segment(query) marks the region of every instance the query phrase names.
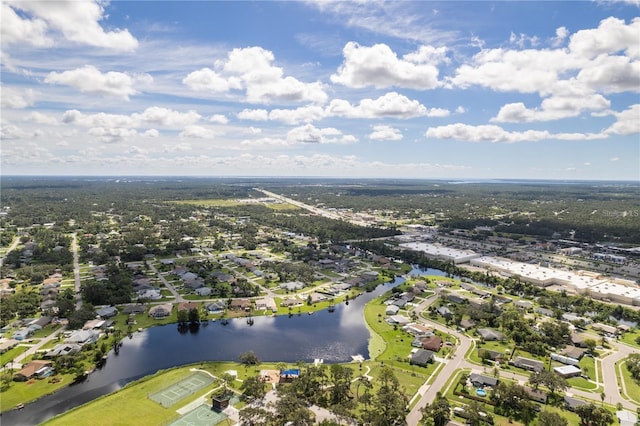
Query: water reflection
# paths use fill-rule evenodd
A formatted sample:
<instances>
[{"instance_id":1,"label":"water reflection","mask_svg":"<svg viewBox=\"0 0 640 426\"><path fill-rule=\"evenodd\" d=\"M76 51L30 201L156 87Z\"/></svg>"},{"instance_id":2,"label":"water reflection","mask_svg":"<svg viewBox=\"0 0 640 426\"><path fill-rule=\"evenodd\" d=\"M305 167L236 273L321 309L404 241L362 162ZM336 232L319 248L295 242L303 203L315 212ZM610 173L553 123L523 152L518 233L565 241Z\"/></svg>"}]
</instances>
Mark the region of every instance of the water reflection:
<instances>
[{"instance_id":1,"label":"water reflection","mask_svg":"<svg viewBox=\"0 0 640 426\"><path fill-rule=\"evenodd\" d=\"M394 283L380 286L374 291L351 300L349 305L342 303L335 305L335 312L331 313L326 310L310 314L270 317L253 317L254 323L251 327L244 318L232 320L225 326L219 321L179 334L176 324L155 327L133 334L131 339L125 337L119 355L109 354L109 358L104 367L92 374L83 382L29 404L22 411L11 411L2 415L2 426L38 424L56 415L118 389L133 380L166 368L205 361L234 361L242 353L252 349L261 361L274 361L295 362L300 360L310 362L317 358L324 359L325 363L350 362L353 355L361 355L367 358L369 333L363 320L363 307L370 300L405 280L397 278ZM422 273L443 275L440 271L429 270Z\"/></svg>"}]
</instances>

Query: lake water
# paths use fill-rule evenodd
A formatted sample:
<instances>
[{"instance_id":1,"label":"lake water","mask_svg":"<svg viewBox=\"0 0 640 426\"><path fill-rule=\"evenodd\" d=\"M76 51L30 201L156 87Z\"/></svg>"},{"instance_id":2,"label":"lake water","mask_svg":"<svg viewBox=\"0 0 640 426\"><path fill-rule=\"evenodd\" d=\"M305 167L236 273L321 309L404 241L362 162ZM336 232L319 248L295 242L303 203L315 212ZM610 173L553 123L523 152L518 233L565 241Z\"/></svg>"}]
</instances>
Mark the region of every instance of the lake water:
<instances>
[{"instance_id":1,"label":"lake water","mask_svg":"<svg viewBox=\"0 0 640 426\"><path fill-rule=\"evenodd\" d=\"M356 354L368 358L368 347L369 333L363 318L363 309L366 303L393 287L403 282L404 278L398 277L394 282L380 286L370 293L365 293L349 302L336 305L334 312L322 311L310 315L302 308L299 316L295 307L293 316L254 317L254 323L251 327L245 319L231 319L226 327L219 322L211 322L194 332L179 333L176 324L154 327L133 335L132 339L125 338L119 355L110 354L105 366L91 374L84 382L69 387L26 405L23 410L4 413L0 418L3 426L14 425L35 425L77 406L119 389L127 383L160 370L203 361L237 361L240 354L252 350L261 361L310 362L318 358L323 359L325 363L350 362ZM431 275L445 275L440 270L422 270L414 269L410 274Z\"/></svg>"}]
</instances>

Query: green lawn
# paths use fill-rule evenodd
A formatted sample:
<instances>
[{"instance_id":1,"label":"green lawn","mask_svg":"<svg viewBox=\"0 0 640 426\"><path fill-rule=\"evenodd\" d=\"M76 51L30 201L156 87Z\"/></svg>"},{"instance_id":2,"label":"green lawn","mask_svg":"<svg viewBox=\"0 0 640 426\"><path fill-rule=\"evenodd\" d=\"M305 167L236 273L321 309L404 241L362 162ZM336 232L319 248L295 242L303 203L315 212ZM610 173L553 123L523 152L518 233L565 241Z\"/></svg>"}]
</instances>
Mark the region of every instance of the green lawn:
<instances>
[{"instance_id":1,"label":"green lawn","mask_svg":"<svg viewBox=\"0 0 640 426\"><path fill-rule=\"evenodd\" d=\"M640 404L640 384L632 378L630 373L626 367L625 361L616 364L616 366L618 377L618 381L624 381L627 399L629 399L638 404ZM622 394L622 388L621 391Z\"/></svg>"},{"instance_id":2,"label":"green lawn","mask_svg":"<svg viewBox=\"0 0 640 426\"><path fill-rule=\"evenodd\" d=\"M573 377L573 378L566 379L570 386L579 389L590 391L594 391L600 388L599 387L599 386L594 383L590 382L585 379L581 377Z\"/></svg>"},{"instance_id":3,"label":"green lawn","mask_svg":"<svg viewBox=\"0 0 640 426\"><path fill-rule=\"evenodd\" d=\"M640 337L640 329L634 329L634 331L632 332L627 332L622 335L619 340L631 346L638 348L640 348L640 345L634 340Z\"/></svg>"},{"instance_id":4,"label":"green lawn","mask_svg":"<svg viewBox=\"0 0 640 426\"><path fill-rule=\"evenodd\" d=\"M73 380L74 375L57 375L56 378L62 379L59 383L54 383L48 378L40 380L36 380L25 382L11 382L10 388L6 391L2 392L2 398L0 398L0 411L3 412L14 408L16 404L30 401L54 392L70 384Z\"/></svg>"},{"instance_id":5,"label":"green lawn","mask_svg":"<svg viewBox=\"0 0 640 426\"><path fill-rule=\"evenodd\" d=\"M19 345L7 351L2 354L0 354L0 366L4 366L5 363L14 359L19 355L25 352L28 348L27 346L23 346Z\"/></svg>"},{"instance_id":6,"label":"green lawn","mask_svg":"<svg viewBox=\"0 0 640 426\"><path fill-rule=\"evenodd\" d=\"M158 373L129 385L114 393L98 399L49 421L43 424L52 425L86 424L87 419L91 419L91 424L96 426L105 425L125 425L137 422L143 422L147 424L165 424L176 417L176 410L194 400L219 385L215 383L189 397L178 402L169 408L165 408L147 397L149 393L157 392L190 375L189 369L195 366L189 366Z\"/></svg>"}]
</instances>

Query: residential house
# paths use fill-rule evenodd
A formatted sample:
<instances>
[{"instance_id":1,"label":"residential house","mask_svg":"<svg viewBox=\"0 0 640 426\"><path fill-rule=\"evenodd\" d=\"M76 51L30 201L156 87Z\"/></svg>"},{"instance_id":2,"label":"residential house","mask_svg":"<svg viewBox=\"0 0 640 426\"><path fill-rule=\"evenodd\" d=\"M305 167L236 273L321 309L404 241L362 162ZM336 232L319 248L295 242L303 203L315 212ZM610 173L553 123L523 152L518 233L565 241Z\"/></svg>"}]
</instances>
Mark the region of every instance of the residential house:
<instances>
[{"instance_id":1,"label":"residential house","mask_svg":"<svg viewBox=\"0 0 640 426\"><path fill-rule=\"evenodd\" d=\"M477 333L486 341L500 341L504 340L506 336L501 332L497 330L489 328L479 328L481 329L477 329Z\"/></svg>"},{"instance_id":2,"label":"residential house","mask_svg":"<svg viewBox=\"0 0 640 426\"><path fill-rule=\"evenodd\" d=\"M460 323L460 327L464 330L468 330L474 327L475 327L476 323L472 320L468 319L462 319Z\"/></svg>"},{"instance_id":3,"label":"residential house","mask_svg":"<svg viewBox=\"0 0 640 426\"><path fill-rule=\"evenodd\" d=\"M564 397L564 402L565 408L571 411L575 411L578 407L585 405L588 403L580 399L574 398L567 396Z\"/></svg>"},{"instance_id":4,"label":"residential house","mask_svg":"<svg viewBox=\"0 0 640 426\"><path fill-rule=\"evenodd\" d=\"M491 350L482 348L478 348L478 355L482 360L485 355L489 359L493 361L501 362L504 361L504 354L498 351Z\"/></svg>"},{"instance_id":5,"label":"residential house","mask_svg":"<svg viewBox=\"0 0 640 426\"><path fill-rule=\"evenodd\" d=\"M378 280L379 273L375 271L368 271L363 273L359 276L366 282L371 282L376 280L377 278Z\"/></svg>"},{"instance_id":6,"label":"residential house","mask_svg":"<svg viewBox=\"0 0 640 426\"><path fill-rule=\"evenodd\" d=\"M62 343L57 345L53 348L46 352L44 356L46 358L54 358L59 356L70 355L80 352L81 346L77 344Z\"/></svg>"},{"instance_id":7,"label":"residential house","mask_svg":"<svg viewBox=\"0 0 640 426\"><path fill-rule=\"evenodd\" d=\"M571 359L578 361L584 356L585 351L584 349L572 346L568 346L560 353L563 355Z\"/></svg>"},{"instance_id":8,"label":"residential house","mask_svg":"<svg viewBox=\"0 0 640 426\"><path fill-rule=\"evenodd\" d=\"M93 330L80 330L73 332L70 336L65 339L64 343L75 343L81 345L92 343L98 340L99 336L99 333Z\"/></svg>"},{"instance_id":9,"label":"residential house","mask_svg":"<svg viewBox=\"0 0 640 426\"><path fill-rule=\"evenodd\" d=\"M200 287L195 290L195 293L199 296L203 297L206 296L210 296L212 293L212 289L208 287Z\"/></svg>"},{"instance_id":10,"label":"residential house","mask_svg":"<svg viewBox=\"0 0 640 426\"><path fill-rule=\"evenodd\" d=\"M540 403L545 404L547 403L548 395L547 393L539 389L532 389L534 388L525 387L524 389L528 396L530 400L532 400Z\"/></svg>"},{"instance_id":11,"label":"residential house","mask_svg":"<svg viewBox=\"0 0 640 426\"><path fill-rule=\"evenodd\" d=\"M425 335L428 333L433 334L432 331L432 327L428 326L418 323L411 323L402 328L404 329L403 330L413 335Z\"/></svg>"},{"instance_id":12,"label":"residential house","mask_svg":"<svg viewBox=\"0 0 640 426\"><path fill-rule=\"evenodd\" d=\"M143 305L129 305L124 307L122 312L125 314L129 315L134 314L140 314L145 312L147 308Z\"/></svg>"},{"instance_id":13,"label":"residential house","mask_svg":"<svg viewBox=\"0 0 640 426\"><path fill-rule=\"evenodd\" d=\"M429 363L432 363L434 359L434 353L431 351L423 349L419 349L410 355L410 363L414 365L425 366Z\"/></svg>"},{"instance_id":14,"label":"residential house","mask_svg":"<svg viewBox=\"0 0 640 426\"><path fill-rule=\"evenodd\" d=\"M161 292L159 289L153 288L144 288L146 289L142 289L138 290L137 295L138 299L157 300L161 299L162 297Z\"/></svg>"},{"instance_id":15,"label":"residential house","mask_svg":"<svg viewBox=\"0 0 640 426\"><path fill-rule=\"evenodd\" d=\"M208 312L213 314L222 312L226 309L227 305L224 301L217 301L206 304L205 307Z\"/></svg>"},{"instance_id":16,"label":"residential house","mask_svg":"<svg viewBox=\"0 0 640 426\"><path fill-rule=\"evenodd\" d=\"M109 306L108 307L104 307L97 310L96 311L96 315L103 319L107 319L116 316L118 313L117 307Z\"/></svg>"},{"instance_id":17,"label":"residential house","mask_svg":"<svg viewBox=\"0 0 640 426\"><path fill-rule=\"evenodd\" d=\"M298 306L302 304L302 301L296 298L287 298L282 301L280 305L283 307L291 307Z\"/></svg>"},{"instance_id":18,"label":"residential house","mask_svg":"<svg viewBox=\"0 0 640 426\"><path fill-rule=\"evenodd\" d=\"M437 310L436 309L437 313L444 317L451 316L454 314L452 312L448 307L444 306L440 306Z\"/></svg>"},{"instance_id":19,"label":"residential house","mask_svg":"<svg viewBox=\"0 0 640 426\"><path fill-rule=\"evenodd\" d=\"M43 378L53 373L52 362L43 360L33 360L27 364L19 371L14 375L14 381L26 381L32 378Z\"/></svg>"},{"instance_id":20,"label":"residential house","mask_svg":"<svg viewBox=\"0 0 640 426\"><path fill-rule=\"evenodd\" d=\"M474 387L479 388L483 388L488 386L490 387L494 387L498 384L498 379L493 377L483 375L481 374L473 373L469 375L469 380Z\"/></svg>"},{"instance_id":21,"label":"residential house","mask_svg":"<svg viewBox=\"0 0 640 426\"><path fill-rule=\"evenodd\" d=\"M523 300L519 300L515 302L514 301L514 306L515 306L519 309L527 311L531 310L533 306L533 304L531 301Z\"/></svg>"},{"instance_id":22,"label":"residential house","mask_svg":"<svg viewBox=\"0 0 640 426\"><path fill-rule=\"evenodd\" d=\"M149 316L155 319L159 319L164 318L170 316L172 311L173 305L172 303L167 303L163 304L154 306L149 309Z\"/></svg>"},{"instance_id":23,"label":"residential house","mask_svg":"<svg viewBox=\"0 0 640 426\"><path fill-rule=\"evenodd\" d=\"M404 308L407 302L407 300L401 297L401 298L396 299L391 303L394 305L400 308Z\"/></svg>"},{"instance_id":24,"label":"residential house","mask_svg":"<svg viewBox=\"0 0 640 426\"><path fill-rule=\"evenodd\" d=\"M422 340L422 348L433 352L439 352L443 342L441 337L437 336L431 336L427 338Z\"/></svg>"},{"instance_id":25,"label":"residential house","mask_svg":"<svg viewBox=\"0 0 640 426\"><path fill-rule=\"evenodd\" d=\"M247 311L251 309L251 301L248 299L233 299L230 305L230 309L235 310L242 310Z\"/></svg>"},{"instance_id":26,"label":"residential house","mask_svg":"<svg viewBox=\"0 0 640 426\"><path fill-rule=\"evenodd\" d=\"M617 335L619 331L616 327L605 324L599 323L594 323L593 325L592 323L592 328L597 331L600 331L608 335L613 337Z\"/></svg>"},{"instance_id":27,"label":"residential house","mask_svg":"<svg viewBox=\"0 0 640 426\"><path fill-rule=\"evenodd\" d=\"M578 367L574 365L566 365L562 366L554 367L554 372L560 376L566 379L567 378L576 377L581 375L581 369Z\"/></svg>"},{"instance_id":28,"label":"residential house","mask_svg":"<svg viewBox=\"0 0 640 426\"><path fill-rule=\"evenodd\" d=\"M106 320L95 319L93 320L87 320L83 326L83 330L88 330L97 329L101 328L104 324Z\"/></svg>"},{"instance_id":29,"label":"residential house","mask_svg":"<svg viewBox=\"0 0 640 426\"><path fill-rule=\"evenodd\" d=\"M616 417L620 425L621 426L635 426L638 421L638 416L634 413L628 410L620 410L616 412Z\"/></svg>"},{"instance_id":30,"label":"residential house","mask_svg":"<svg viewBox=\"0 0 640 426\"><path fill-rule=\"evenodd\" d=\"M15 340L21 341L26 339L30 337L33 333L33 330L29 329L25 327L26 328L22 328L14 333L12 337Z\"/></svg>"},{"instance_id":31,"label":"residential house","mask_svg":"<svg viewBox=\"0 0 640 426\"><path fill-rule=\"evenodd\" d=\"M578 366L579 364L579 360L555 353L551 353L550 357L551 359L559 362L566 365L571 365ZM578 348L574 348L579 350L581 350Z\"/></svg>"},{"instance_id":32,"label":"residential house","mask_svg":"<svg viewBox=\"0 0 640 426\"><path fill-rule=\"evenodd\" d=\"M585 338L581 335L576 333L572 333L570 337L571 343L576 347L582 348L586 348Z\"/></svg>"},{"instance_id":33,"label":"residential house","mask_svg":"<svg viewBox=\"0 0 640 426\"><path fill-rule=\"evenodd\" d=\"M256 308L256 310L271 310L272 312L276 312L277 310L277 306L273 298L269 297L261 299L257 299L255 302Z\"/></svg>"},{"instance_id":34,"label":"residential house","mask_svg":"<svg viewBox=\"0 0 640 426\"><path fill-rule=\"evenodd\" d=\"M467 302L468 299L465 297L456 293L449 293L451 294L447 294L446 299L451 302L453 303L460 304Z\"/></svg>"},{"instance_id":35,"label":"residential house","mask_svg":"<svg viewBox=\"0 0 640 426\"><path fill-rule=\"evenodd\" d=\"M189 311L193 309L199 310L200 305L196 302L180 302L177 308L178 312L184 310Z\"/></svg>"},{"instance_id":36,"label":"residential house","mask_svg":"<svg viewBox=\"0 0 640 426\"><path fill-rule=\"evenodd\" d=\"M536 309L536 313L549 317L554 317L554 311L550 309L541 307Z\"/></svg>"},{"instance_id":37,"label":"residential house","mask_svg":"<svg viewBox=\"0 0 640 426\"><path fill-rule=\"evenodd\" d=\"M393 315L386 318L387 323L391 324L404 325L408 324L411 320L405 316L401 315Z\"/></svg>"},{"instance_id":38,"label":"residential house","mask_svg":"<svg viewBox=\"0 0 640 426\"><path fill-rule=\"evenodd\" d=\"M523 357L517 357L509 363L517 367L532 371L539 372L544 369L544 363L540 361L535 360Z\"/></svg>"},{"instance_id":39,"label":"residential house","mask_svg":"<svg viewBox=\"0 0 640 426\"><path fill-rule=\"evenodd\" d=\"M395 305L391 304L393 305L388 305L385 311L385 314L388 315L396 315L400 309L397 305Z\"/></svg>"},{"instance_id":40,"label":"residential house","mask_svg":"<svg viewBox=\"0 0 640 426\"><path fill-rule=\"evenodd\" d=\"M282 283L279 287L288 291L295 291L300 290L304 288L304 283L297 281L293 282Z\"/></svg>"}]
</instances>

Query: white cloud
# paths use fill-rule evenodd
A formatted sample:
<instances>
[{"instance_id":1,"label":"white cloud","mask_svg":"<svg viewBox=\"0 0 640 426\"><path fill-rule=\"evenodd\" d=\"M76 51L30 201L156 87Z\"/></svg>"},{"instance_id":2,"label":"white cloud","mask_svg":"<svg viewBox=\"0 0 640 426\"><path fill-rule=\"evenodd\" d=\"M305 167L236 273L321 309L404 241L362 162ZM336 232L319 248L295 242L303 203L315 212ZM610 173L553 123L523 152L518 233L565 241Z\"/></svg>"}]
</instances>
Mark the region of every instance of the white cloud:
<instances>
[{"instance_id":1,"label":"white cloud","mask_svg":"<svg viewBox=\"0 0 640 426\"><path fill-rule=\"evenodd\" d=\"M458 106L455 111L456 114L462 114L466 112L466 109L462 106Z\"/></svg>"},{"instance_id":2,"label":"white cloud","mask_svg":"<svg viewBox=\"0 0 640 426\"><path fill-rule=\"evenodd\" d=\"M144 123L148 123L160 125L172 128L177 128L193 124L200 120L202 117L196 111L192 110L185 112L181 112L167 108L154 106L148 108L141 114L133 114L131 117Z\"/></svg>"},{"instance_id":3,"label":"white cloud","mask_svg":"<svg viewBox=\"0 0 640 426\"><path fill-rule=\"evenodd\" d=\"M18 126L11 124L1 125L0 132L0 139L4 140L19 139L27 139L40 136L42 135L42 132L38 130L25 130Z\"/></svg>"},{"instance_id":4,"label":"white cloud","mask_svg":"<svg viewBox=\"0 0 640 426\"><path fill-rule=\"evenodd\" d=\"M266 138L250 139L242 140L241 145L245 146L254 147L272 147L287 146L288 144L286 140L278 138L264 137Z\"/></svg>"},{"instance_id":5,"label":"white cloud","mask_svg":"<svg viewBox=\"0 0 640 426\"><path fill-rule=\"evenodd\" d=\"M35 101L35 94L33 89L28 89L20 90L4 86L0 86L0 100L2 107L17 109L22 109L34 105Z\"/></svg>"},{"instance_id":6,"label":"white cloud","mask_svg":"<svg viewBox=\"0 0 640 426\"><path fill-rule=\"evenodd\" d=\"M374 140L389 140L394 141L401 140L403 137L402 133L398 129L385 125L377 125L373 127L373 132L369 135L369 139Z\"/></svg>"},{"instance_id":7,"label":"white cloud","mask_svg":"<svg viewBox=\"0 0 640 426\"><path fill-rule=\"evenodd\" d=\"M596 91L600 91L604 93L619 93L627 91L640 92L640 61L621 56L616 56L600 55L580 70L577 76L577 81Z\"/></svg>"},{"instance_id":8,"label":"white cloud","mask_svg":"<svg viewBox=\"0 0 640 426\"><path fill-rule=\"evenodd\" d=\"M136 121L130 116L118 114L108 114L104 113L86 114L74 109L65 111L62 116L62 122L68 124L75 124L84 127L136 127Z\"/></svg>"},{"instance_id":9,"label":"white cloud","mask_svg":"<svg viewBox=\"0 0 640 426\"><path fill-rule=\"evenodd\" d=\"M303 123L307 123L320 120L326 115L323 107L311 105L294 109L274 109L269 112L269 119L275 121L279 121L284 123L293 125Z\"/></svg>"},{"instance_id":10,"label":"white cloud","mask_svg":"<svg viewBox=\"0 0 640 426\"><path fill-rule=\"evenodd\" d=\"M117 143L123 142L129 138L137 135L137 131L134 129L130 129L119 127L120 128L100 127L96 127L89 129L88 134L95 137L95 140L99 142L108 144Z\"/></svg>"},{"instance_id":11,"label":"white cloud","mask_svg":"<svg viewBox=\"0 0 640 426\"><path fill-rule=\"evenodd\" d=\"M59 123L55 118L37 111L33 111L25 117L24 117L23 121L26 121L39 124L53 125L57 125Z\"/></svg>"},{"instance_id":12,"label":"white cloud","mask_svg":"<svg viewBox=\"0 0 640 426\"><path fill-rule=\"evenodd\" d=\"M215 69L205 68L192 72L182 82L193 90L205 90L215 93L226 93L233 89L245 90L246 100L253 103L270 103L274 101L296 102L303 101L318 103L325 103L328 97L321 82L304 83L291 76L285 76L282 68L273 65L275 58L272 52L260 47L255 46L246 48L237 48L228 53L226 61L216 61Z\"/></svg>"},{"instance_id":13,"label":"white cloud","mask_svg":"<svg viewBox=\"0 0 640 426\"><path fill-rule=\"evenodd\" d=\"M613 157L608 161L612 162L616 162L620 160L620 158L618 157Z\"/></svg>"},{"instance_id":14,"label":"white cloud","mask_svg":"<svg viewBox=\"0 0 640 426\"><path fill-rule=\"evenodd\" d=\"M560 47L564 42L568 36L569 32L567 28L563 26L556 29L556 36L552 39L551 43L553 47Z\"/></svg>"},{"instance_id":15,"label":"white cloud","mask_svg":"<svg viewBox=\"0 0 640 426\"><path fill-rule=\"evenodd\" d=\"M216 72L208 68L204 68L193 72L192 72L181 81L186 85L193 90L200 91L206 90L215 93L225 93L233 89L242 89L242 84L239 78L225 78L221 76Z\"/></svg>"},{"instance_id":16,"label":"white cloud","mask_svg":"<svg viewBox=\"0 0 640 426\"><path fill-rule=\"evenodd\" d=\"M192 150L192 147L190 143L185 142L171 145L164 145L164 152L168 153L183 152L187 152Z\"/></svg>"},{"instance_id":17,"label":"white cloud","mask_svg":"<svg viewBox=\"0 0 640 426\"><path fill-rule=\"evenodd\" d=\"M449 114L447 110L437 108L433 109L428 109L416 100L412 100L396 92L390 92L376 99L362 99L358 105L351 105L347 100L333 99L326 109L327 116L333 116L353 118L373 118L390 117L394 118L405 119L423 116L428 116L441 117Z\"/></svg>"},{"instance_id":18,"label":"white cloud","mask_svg":"<svg viewBox=\"0 0 640 426\"><path fill-rule=\"evenodd\" d=\"M632 20L630 24L626 24L624 20L613 17L609 17L601 21L598 28L581 30L577 32L570 37L569 48L572 53L586 59L592 59L603 54L615 54L619 52L623 52L630 57L634 59L640 59L640 44L638 41L638 35L640 32L640 18L637 17Z\"/></svg>"},{"instance_id":19,"label":"white cloud","mask_svg":"<svg viewBox=\"0 0 640 426\"><path fill-rule=\"evenodd\" d=\"M603 134L563 133L551 133L547 131L529 130L521 132L509 132L498 126L492 125L480 125L476 126L459 123L449 125L429 128L425 134L426 138L445 139L451 139L469 142L502 142L509 143L530 141L551 140L582 140L605 139L607 136Z\"/></svg>"},{"instance_id":20,"label":"white cloud","mask_svg":"<svg viewBox=\"0 0 640 426\"><path fill-rule=\"evenodd\" d=\"M210 139L214 138L217 134L217 132L211 129L196 125L191 125L186 127L185 127L183 131L179 134L179 137L183 138L206 139Z\"/></svg>"},{"instance_id":21,"label":"white cloud","mask_svg":"<svg viewBox=\"0 0 640 426\"><path fill-rule=\"evenodd\" d=\"M208 118L208 121L211 122L219 124L227 124L229 121L227 117L225 115L221 114L214 114Z\"/></svg>"},{"instance_id":22,"label":"white cloud","mask_svg":"<svg viewBox=\"0 0 640 426\"><path fill-rule=\"evenodd\" d=\"M331 81L353 88L360 88L372 86L378 88L399 87L417 89L431 89L439 86L438 77L438 68L434 65L446 58L444 49L438 49L428 46L423 46L416 52L406 55L401 60L386 44L377 44L370 47L363 47L354 42L348 42L343 49L344 61L335 74L331 76Z\"/></svg>"},{"instance_id":23,"label":"white cloud","mask_svg":"<svg viewBox=\"0 0 640 426\"><path fill-rule=\"evenodd\" d=\"M33 1L23 1L13 0L8 2L10 8L18 10L25 14L31 15L31 19L18 17L15 13L9 15L7 22L11 26L5 30L5 10L3 6L3 28L2 35L9 34L11 38L7 42L15 43L34 44L30 39L32 35L28 31L34 30L35 45L47 45L51 42L49 36L61 33L65 39L79 44L105 48L120 51L134 51L138 46L137 40L125 29L115 29L111 31L106 31L100 26L99 21L105 18L104 6L107 2L88 0Z\"/></svg>"},{"instance_id":24,"label":"white cloud","mask_svg":"<svg viewBox=\"0 0 640 426\"><path fill-rule=\"evenodd\" d=\"M245 109L237 114L237 118L243 120L263 121L267 121L269 117L268 111L264 109Z\"/></svg>"},{"instance_id":25,"label":"white cloud","mask_svg":"<svg viewBox=\"0 0 640 426\"><path fill-rule=\"evenodd\" d=\"M142 136L150 138L156 138L160 136L160 134L158 130L154 129L149 129L147 130L141 134Z\"/></svg>"},{"instance_id":26,"label":"white cloud","mask_svg":"<svg viewBox=\"0 0 640 426\"><path fill-rule=\"evenodd\" d=\"M353 143L358 140L352 135L344 135L338 130L334 128L317 128L309 123L305 125L291 129L287 134L286 140L290 144L319 144L336 143L340 144L349 143Z\"/></svg>"},{"instance_id":27,"label":"white cloud","mask_svg":"<svg viewBox=\"0 0 640 426\"><path fill-rule=\"evenodd\" d=\"M20 43L20 42L38 47L42 47L49 46L53 43L52 39L47 36L47 23L41 19L35 18L34 19L22 18L16 14L15 10L4 2L0 5L1 15L1 34L3 43L10 44Z\"/></svg>"},{"instance_id":28,"label":"white cloud","mask_svg":"<svg viewBox=\"0 0 640 426\"><path fill-rule=\"evenodd\" d=\"M112 71L103 73L93 66L87 65L84 67L59 73L57 72L52 72L47 75L44 83L67 85L75 88L84 93L118 97L128 100L130 96L137 93L133 86L137 79L146 82L153 78L146 74L133 77L126 73L116 72Z\"/></svg>"},{"instance_id":29,"label":"white cloud","mask_svg":"<svg viewBox=\"0 0 640 426\"><path fill-rule=\"evenodd\" d=\"M532 109L526 108L524 104L520 102L505 105L501 108L496 117L492 118L491 121L500 122L523 122L546 121L578 116L582 112L586 110L600 111L609 108L610 102L601 95L597 94L591 94L583 97L561 96L554 96L544 99L540 108Z\"/></svg>"},{"instance_id":30,"label":"white cloud","mask_svg":"<svg viewBox=\"0 0 640 426\"><path fill-rule=\"evenodd\" d=\"M627 135L640 133L640 104L636 104L629 107L628 109L618 113L613 113L617 120L617 121L604 132L610 134Z\"/></svg>"},{"instance_id":31,"label":"white cloud","mask_svg":"<svg viewBox=\"0 0 640 426\"><path fill-rule=\"evenodd\" d=\"M508 49L484 49L473 57L471 63L460 65L453 77L448 79L447 87L465 88L476 85L503 92L538 93L543 99L538 108L527 108L521 101L504 105L492 121L503 122L524 122L553 120L577 116L586 111L597 112L610 108L610 102L603 94L640 91L640 44L637 36L640 32L640 18L636 18L628 24L616 18L607 18L601 22L598 28L579 31L572 35L567 48L514 50ZM565 27L556 29L556 38L551 43L557 47L570 35Z\"/></svg>"},{"instance_id":32,"label":"white cloud","mask_svg":"<svg viewBox=\"0 0 640 426\"><path fill-rule=\"evenodd\" d=\"M130 115L100 113L90 114L85 114L77 110L68 110L63 113L62 122L68 124L75 124L84 127L120 127L137 128L149 125L160 126L168 128L177 129L196 123L202 118L196 111L190 110L186 112L181 112L161 107L154 106L146 109L141 113L134 113Z\"/></svg>"}]
</instances>

